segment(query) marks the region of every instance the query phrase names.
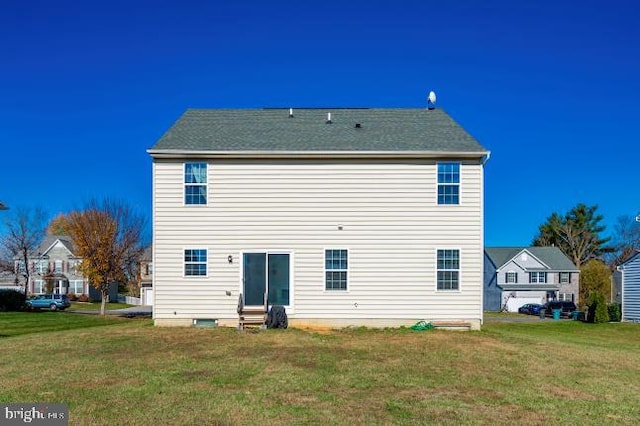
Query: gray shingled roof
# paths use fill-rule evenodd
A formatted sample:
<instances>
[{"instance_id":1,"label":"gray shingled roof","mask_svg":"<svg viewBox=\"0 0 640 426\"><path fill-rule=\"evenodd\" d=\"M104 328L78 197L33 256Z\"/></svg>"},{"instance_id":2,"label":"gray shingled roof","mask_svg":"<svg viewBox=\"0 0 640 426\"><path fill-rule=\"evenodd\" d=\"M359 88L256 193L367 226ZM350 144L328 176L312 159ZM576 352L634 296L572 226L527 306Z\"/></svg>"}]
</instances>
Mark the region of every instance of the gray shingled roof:
<instances>
[{"instance_id":1,"label":"gray shingled roof","mask_svg":"<svg viewBox=\"0 0 640 426\"><path fill-rule=\"evenodd\" d=\"M548 266L551 270L558 271L579 271L568 257L557 247L486 247L484 251L498 269L515 257L517 254L526 249L530 253Z\"/></svg>"},{"instance_id":2,"label":"gray shingled roof","mask_svg":"<svg viewBox=\"0 0 640 426\"><path fill-rule=\"evenodd\" d=\"M33 256L37 256L40 254L44 254L58 239L72 254L76 251L72 241L70 237L65 235L47 235L36 249L31 255Z\"/></svg>"},{"instance_id":3,"label":"gray shingled roof","mask_svg":"<svg viewBox=\"0 0 640 426\"><path fill-rule=\"evenodd\" d=\"M293 109L293 117L289 117L289 108L277 109L188 109L149 151L151 154L170 151L195 151L234 152L251 151L294 152L443 152L486 154L487 150L483 147L445 112L439 109L370 109L366 108L352 109L331 108L313 109ZM327 113L331 113L331 124L326 123ZM357 122L362 127L356 128Z\"/></svg>"}]
</instances>

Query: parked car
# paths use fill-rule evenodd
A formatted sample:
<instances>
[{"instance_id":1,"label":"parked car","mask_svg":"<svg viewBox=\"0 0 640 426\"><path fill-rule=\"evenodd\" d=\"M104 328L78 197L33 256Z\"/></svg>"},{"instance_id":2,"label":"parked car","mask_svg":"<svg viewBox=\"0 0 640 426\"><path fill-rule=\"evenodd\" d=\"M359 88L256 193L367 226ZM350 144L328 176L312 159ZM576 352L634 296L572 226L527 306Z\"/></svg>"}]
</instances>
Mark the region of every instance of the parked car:
<instances>
[{"instance_id":1,"label":"parked car","mask_svg":"<svg viewBox=\"0 0 640 426\"><path fill-rule=\"evenodd\" d=\"M69 299L66 295L56 294L41 294L27 300L26 305L31 309L38 309L63 310L70 307L70 303Z\"/></svg>"},{"instance_id":2,"label":"parked car","mask_svg":"<svg viewBox=\"0 0 640 426\"><path fill-rule=\"evenodd\" d=\"M547 316L553 316L553 309L561 309L561 316L566 317L570 317L573 311L577 310L577 306L574 302L562 301L551 301L543 305L542 309L546 309L545 314Z\"/></svg>"},{"instance_id":3,"label":"parked car","mask_svg":"<svg viewBox=\"0 0 640 426\"><path fill-rule=\"evenodd\" d=\"M539 304L532 303L528 303L523 305L518 309L519 314L520 313L532 315L538 315L540 310L543 305Z\"/></svg>"}]
</instances>

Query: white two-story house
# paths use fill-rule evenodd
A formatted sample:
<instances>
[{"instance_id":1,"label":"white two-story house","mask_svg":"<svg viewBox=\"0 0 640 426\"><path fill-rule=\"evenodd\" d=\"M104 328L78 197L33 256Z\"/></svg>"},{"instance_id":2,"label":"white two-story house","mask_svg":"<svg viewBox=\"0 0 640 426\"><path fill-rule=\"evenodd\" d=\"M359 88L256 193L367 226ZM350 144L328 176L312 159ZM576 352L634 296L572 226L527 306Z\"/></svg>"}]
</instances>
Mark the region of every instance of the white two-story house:
<instances>
[{"instance_id":1,"label":"white two-story house","mask_svg":"<svg viewBox=\"0 0 640 426\"><path fill-rule=\"evenodd\" d=\"M245 306L261 305L266 294L269 305L284 305L291 326L401 326L424 320L446 323L463 322L478 330L483 316L483 168L490 153L441 109L286 109L189 109L148 152L153 159L153 209L154 321L156 325L190 325L199 319L214 319L221 325L237 326L239 298Z\"/></svg>"}]
</instances>

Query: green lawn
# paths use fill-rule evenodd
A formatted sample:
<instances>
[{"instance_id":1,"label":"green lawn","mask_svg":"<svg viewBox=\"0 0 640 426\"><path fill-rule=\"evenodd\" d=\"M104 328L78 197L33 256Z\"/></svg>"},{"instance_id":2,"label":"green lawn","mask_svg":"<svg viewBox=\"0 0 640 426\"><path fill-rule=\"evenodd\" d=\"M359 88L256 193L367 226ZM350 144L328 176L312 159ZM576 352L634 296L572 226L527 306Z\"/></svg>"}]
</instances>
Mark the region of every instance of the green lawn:
<instances>
[{"instance_id":1,"label":"green lawn","mask_svg":"<svg viewBox=\"0 0 640 426\"><path fill-rule=\"evenodd\" d=\"M594 424L638 424L640 420L640 324L585 324L575 321L545 321L526 323L487 323L481 332L471 332L349 329L319 333L292 329L238 332L233 329L155 328L149 320L106 319L69 313L0 313L0 329L11 337L0 338L0 372L2 379L0 402L32 401L69 403L72 425L110 425L303 424ZM53 325L73 318L87 322L85 328L51 330ZM41 332L36 332L30 323L39 323ZM22 327L32 331L23 333L18 330Z\"/></svg>"}]
</instances>

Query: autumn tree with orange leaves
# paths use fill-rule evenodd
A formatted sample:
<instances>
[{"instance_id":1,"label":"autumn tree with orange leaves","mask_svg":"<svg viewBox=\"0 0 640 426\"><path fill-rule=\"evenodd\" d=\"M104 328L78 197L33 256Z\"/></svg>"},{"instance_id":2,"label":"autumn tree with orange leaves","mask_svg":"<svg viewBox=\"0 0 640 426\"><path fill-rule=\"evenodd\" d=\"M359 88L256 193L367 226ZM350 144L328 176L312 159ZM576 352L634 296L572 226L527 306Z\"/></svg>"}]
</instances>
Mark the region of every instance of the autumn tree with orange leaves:
<instances>
[{"instance_id":1,"label":"autumn tree with orange leaves","mask_svg":"<svg viewBox=\"0 0 640 426\"><path fill-rule=\"evenodd\" d=\"M82 259L79 268L92 286L100 291L102 300L100 314L105 315L105 308L110 286L128 283L137 277L141 258L144 252L143 237L143 231L145 224L144 217L135 213L128 205L118 201L106 199L102 201L90 201L83 210L70 212L60 220L61 224L73 241L76 249L76 255Z\"/></svg>"}]
</instances>

